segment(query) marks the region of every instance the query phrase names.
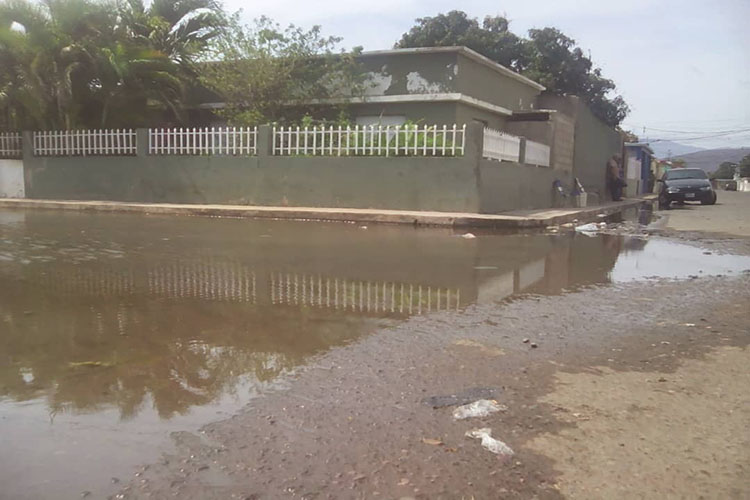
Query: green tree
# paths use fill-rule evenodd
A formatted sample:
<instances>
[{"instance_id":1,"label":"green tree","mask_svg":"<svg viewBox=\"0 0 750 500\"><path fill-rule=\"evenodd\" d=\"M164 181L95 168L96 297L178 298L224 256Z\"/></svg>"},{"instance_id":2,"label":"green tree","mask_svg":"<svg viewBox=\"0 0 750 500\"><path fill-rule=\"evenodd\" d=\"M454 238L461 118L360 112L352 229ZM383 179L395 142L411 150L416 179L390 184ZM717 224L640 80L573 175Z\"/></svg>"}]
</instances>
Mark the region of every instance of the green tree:
<instances>
[{"instance_id":1,"label":"green tree","mask_svg":"<svg viewBox=\"0 0 750 500\"><path fill-rule=\"evenodd\" d=\"M513 69L545 86L549 92L561 95L579 95L591 108L594 114L611 126L618 126L629 112L629 108L621 95L611 96L616 88L614 82L603 77L600 71L575 43L575 41L554 28L530 29L528 39L521 38L509 31L509 21L501 16L485 17L481 26L477 19L469 18L465 12L452 11L446 14L417 19L416 24L396 43L396 47L418 47L464 45L503 65Z\"/></svg>"},{"instance_id":2,"label":"green tree","mask_svg":"<svg viewBox=\"0 0 750 500\"><path fill-rule=\"evenodd\" d=\"M720 164L716 171L711 174L711 179L729 179L733 178L736 167L739 165L736 163L725 161Z\"/></svg>"},{"instance_id":3,"label":"green tree","mask_svg":"<svg viewBox=\"0 0 750 500\"><path fill-rule=\"evenodd\" d=\"M201 83L219 95L225 104L217 113L234 125L250 125L299 119L307 109L300 104L315 99L356 92L361 82L361 73L356 62L357 49L351 53L335 52L340 38L323 36L318 25L307 31L292 25L284 29L268 18L262 17L251 26L241 25L235 15L223 36L217 38L212 45L211 62L204 63L201 69Z\"/></svg>"},{"instance_id":4,"label":"green tree","mask_svg":"<svg viewBox=\"0 0 750 500\"><path fill-rule=\"evenodd\" d=\"M166 115L180 121L183 115L182 103L185 85L193 78L194 63L202 54L211 38L216 36L223 25L223 12L210 0L179 0L175 2L156 0L146 9L141 0L130 0L122 5L106 0L48 0L40 4L27 0L6 0L0 3L0 128L87 128L137 126L150 123Z\"/></svg>"},{"instance_id":5,"label":"green tree","mask_svg":"<svg viewBox=\"0 0 750 500\"><path fill-rule=\"evenodd\" d=\"M745 177L750 177L750 155L745 155L738 165L739 172L739 176L744 178Z\"/></svg>"},{"instance_id":6,"label":"green tree","mask_svg":"<svg viewBox=\"0 0 750 500\"><path fill-rule=\"evenodd\" d=\"M523 40L509 31L509 23L507 19L501 16L486 16L480 26L477 19L468 17L465 12L455 10L432 17L417 18L416 25L403 35L400 41L396 43L396 48L447 46L466 46L505 66L518 70L524 69L520 66L525 62Z\"/></svg>"}]
</instances>

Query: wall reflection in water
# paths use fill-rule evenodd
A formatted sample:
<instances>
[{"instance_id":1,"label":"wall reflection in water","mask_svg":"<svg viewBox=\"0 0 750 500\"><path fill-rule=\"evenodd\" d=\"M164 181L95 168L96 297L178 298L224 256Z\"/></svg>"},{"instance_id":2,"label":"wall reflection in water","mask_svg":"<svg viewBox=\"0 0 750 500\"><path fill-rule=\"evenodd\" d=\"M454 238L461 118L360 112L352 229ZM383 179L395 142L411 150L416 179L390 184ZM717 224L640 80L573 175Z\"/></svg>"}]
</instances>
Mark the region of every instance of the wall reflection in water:
<instances>
[{"instance_id":1,"label":"wall reflection in water","mask_svg":"<svg viewBox=\"0 0 750 500\"><path fill-rule=\"evenodd\" d=\"M77 412L116 407L124 419L152 410L164 419L198 405L205 405L248 384L271 382L318 352L349 342L409 316L441 311L458 311L472 303L494 303L521 292L554 293L575 286L605 282L623 246L621 237L550 237L542 235L484 236L468 241L444 231L381 227L363 231L351 226L252 221L29 213L0 226L0 398L43 401L51 412Z\"/></svg>"}]
</instances>

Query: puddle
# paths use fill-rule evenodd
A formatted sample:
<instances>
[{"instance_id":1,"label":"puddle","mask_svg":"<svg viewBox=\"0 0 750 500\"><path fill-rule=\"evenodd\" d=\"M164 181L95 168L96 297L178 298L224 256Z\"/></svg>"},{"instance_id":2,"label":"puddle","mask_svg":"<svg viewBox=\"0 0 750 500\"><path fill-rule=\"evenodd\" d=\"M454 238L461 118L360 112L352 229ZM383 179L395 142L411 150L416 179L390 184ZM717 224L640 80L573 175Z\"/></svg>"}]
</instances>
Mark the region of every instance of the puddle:
<instances>
[{"instance_id":1,"label":"puddle","mask_svg":"<svg viewBox=\"0 0 750 500\"><path fill-rule=\"evenodd\" d=\"M659 277L673 278L738 273L750 268L750 257L705 254L701 249L664 240L605 235L590 237L573 234L482 235L466 240L449 231L377 226L364 230L354 225L197 218L179 218L0 211L0 480L4 495L14 498L78 498L83 490L102 498L112 489L111 477L127 478L138 464L153 461L172 431L197 429L200 425L230 415L255 396L282 386L284 377L315 355L353 341L410 316L445 310L458 311L473 303L492 304L521 293L559 293L584 286Z\"/></svg>"}]
</instances>

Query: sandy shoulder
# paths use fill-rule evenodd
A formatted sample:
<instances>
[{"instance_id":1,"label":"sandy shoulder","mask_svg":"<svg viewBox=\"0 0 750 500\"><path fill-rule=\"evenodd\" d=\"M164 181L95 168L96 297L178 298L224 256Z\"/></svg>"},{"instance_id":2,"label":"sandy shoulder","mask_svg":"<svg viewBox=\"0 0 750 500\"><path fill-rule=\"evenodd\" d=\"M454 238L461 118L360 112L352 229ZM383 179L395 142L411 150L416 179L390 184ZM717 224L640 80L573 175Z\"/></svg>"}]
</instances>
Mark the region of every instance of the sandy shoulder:
<instances>
[{"instance_id":1,"label":"sandy shoulder","mask_svg":"<svg viewBox=\"0 0 750 500\"><path fill-rule=\"evenodd\" d=\"M541 400L557 407L562 418L574 424L570 428L536 437L525 446L554 460L560 475L556 486L568 498L750 498L750 369L750 350L736 347L723 347L713 351L702 359L686 359L676 372L667 374L631 371L619 372L606 368L580 373L557 373L555 390Z\"/></svg>"}]
</instances>

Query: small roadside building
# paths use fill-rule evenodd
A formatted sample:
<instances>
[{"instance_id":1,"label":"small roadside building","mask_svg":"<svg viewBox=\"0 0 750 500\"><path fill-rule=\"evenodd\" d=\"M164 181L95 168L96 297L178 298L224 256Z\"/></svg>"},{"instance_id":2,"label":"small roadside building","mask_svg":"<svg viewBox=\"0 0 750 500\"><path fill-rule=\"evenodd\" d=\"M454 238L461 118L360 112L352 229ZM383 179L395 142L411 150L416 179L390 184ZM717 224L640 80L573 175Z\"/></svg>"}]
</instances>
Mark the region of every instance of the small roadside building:
<instances>
[{"instance_id":1,"label":"small roadside building","mask_svg":"<svg viewBox=\"0 0 750 500\"><path fill-rule=\"evenodd\" d=\"M656 178L656 172L652 172L652 160L654 157L654 152L647 143L642 143L628 142L624 144L624 172L626 181L628 184L626 191L626 196L635 196L652 192L654 187L654 182Z\"/></svg>"}]
</instances>

